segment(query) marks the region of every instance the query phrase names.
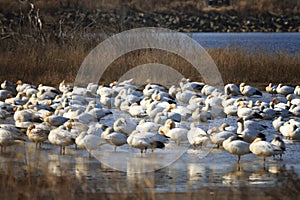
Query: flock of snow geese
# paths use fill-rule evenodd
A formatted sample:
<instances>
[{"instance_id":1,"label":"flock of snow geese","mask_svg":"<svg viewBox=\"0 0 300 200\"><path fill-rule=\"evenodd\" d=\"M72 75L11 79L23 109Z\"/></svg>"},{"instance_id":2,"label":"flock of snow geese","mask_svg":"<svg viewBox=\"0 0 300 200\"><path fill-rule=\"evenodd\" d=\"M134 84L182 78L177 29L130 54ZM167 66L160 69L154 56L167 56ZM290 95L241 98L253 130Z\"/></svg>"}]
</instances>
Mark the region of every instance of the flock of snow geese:
<instances>
[{"instance_id":1,"label":"flock of snow geese","mask_svg":"<svg viewBox=\"0 0 300 200\"><path fill-rule=\"evenodd\" d=\"M199 148L209 144L238 156L238 164L242 155L251 153L264 158L283 154L286 149L286 145L282 138L295 141L300 140L300 86L294 87L280 84L276 85L270 84L262 91L255 87L243 83L239 85L227 84L222 89L199 82L193 82L188 79L182 79L178 86L165 87L158 84L148 83L139 87L133 84L131 80L101 84L90 83L85 87L71 86L62 81L57 88L40 84L38 86L20 81L16 83L5 81L1 84L0 97L0 139L1 153L5 153L7 146L22 144L29 142L35 143L37 148L41 148L43 143L47 142L60 147L60 154L65 154L65 147L73 145L77 148L85 148L89 152L104 143L114 146L114 151L118 151L117 147L124 145L136 149L138 154L153 153L158 148L162 149L171 143L177 145L189 142L192 148ZM217 119L224 119L232 116L235 120L235 124L223 123L219 126L208 128L202 125ZM272 126L272 130L267 137L274 137L267 141L265 131L267 120ZM127 114L113 117L115 111ZM103 118L110 120L110 125L102 123Z\"/></svg>"}]
</instances>

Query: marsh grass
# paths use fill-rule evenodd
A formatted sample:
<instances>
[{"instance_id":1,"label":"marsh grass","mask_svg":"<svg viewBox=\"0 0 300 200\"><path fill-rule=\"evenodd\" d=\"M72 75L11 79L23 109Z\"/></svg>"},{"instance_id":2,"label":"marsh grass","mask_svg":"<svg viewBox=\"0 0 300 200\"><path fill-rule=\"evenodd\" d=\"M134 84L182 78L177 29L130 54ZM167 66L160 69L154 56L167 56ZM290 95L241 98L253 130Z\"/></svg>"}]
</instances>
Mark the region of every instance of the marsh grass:
<instances>
[{"instance_id":1,"label":"marsh grass","mask_svg":"<svg viewBox=\"0 0 300 200\"><path fill-rule=\"evenodd\" d=\"M52 41L45 43L32 42L27 40L5 41L1 43L0 58L0 81L8 80L14 82L20 79L21 80L35 84L41 83L56 86L63 80L73 84L79 68L84 59L95 46L103 40L99 39L88 39L76 38L69 41L60 42ZM215 62L222 76L224 83L235 83L246 82L252 84L261 86L266 85L270 82L275 83L283 83L295 85L299 84L300 64L300 59L299 54L289 54L283 51L280 52L270 53L262 49L253 50L250 54L246 49L237 48L233 46L225 49L209 49L207 50ZM172 67L185 76L194 80L202 81L201 75L185 60L179 56L172 53L156 49L142 49L125 54L114 61L105 72L102 81L105 82L111 82L119 79L128 70L139 65L149 63L160 63Z\"/></svg>"}]
</instances>

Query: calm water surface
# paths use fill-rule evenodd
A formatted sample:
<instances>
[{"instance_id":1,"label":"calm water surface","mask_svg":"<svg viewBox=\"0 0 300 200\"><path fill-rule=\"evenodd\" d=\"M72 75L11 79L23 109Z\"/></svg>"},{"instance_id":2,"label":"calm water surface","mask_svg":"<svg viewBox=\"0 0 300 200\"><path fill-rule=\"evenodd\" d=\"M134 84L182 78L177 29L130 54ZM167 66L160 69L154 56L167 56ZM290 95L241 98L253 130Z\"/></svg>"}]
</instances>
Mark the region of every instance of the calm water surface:
<instances>
[{"instance_id":1,"label":"calm water surface","mask_svg":"<svg viewBox=\"0 0 300 200\"><path fill-rule=\"evenodd\" d=\"M227 48L231 47L244 48L250 51L260 49L265 50L269 52L278 52L283 51L292 54L300 54L300 33L192 33L188 35L198 42L205 48Z\"/></svg>"}]
</instances>

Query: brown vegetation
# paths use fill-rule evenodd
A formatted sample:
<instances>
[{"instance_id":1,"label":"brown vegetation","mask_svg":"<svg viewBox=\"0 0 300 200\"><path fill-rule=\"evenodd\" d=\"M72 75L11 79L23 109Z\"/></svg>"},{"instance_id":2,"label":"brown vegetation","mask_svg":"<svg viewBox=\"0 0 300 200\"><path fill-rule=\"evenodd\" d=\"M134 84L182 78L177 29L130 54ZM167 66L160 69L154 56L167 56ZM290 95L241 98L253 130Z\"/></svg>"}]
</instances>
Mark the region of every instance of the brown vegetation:
<instances>
[{"instance_id":1,"label":"brown vegetation","mask_svg":"<svg viewBox=\"0 0 300 200\"><path fill-rule=\"evenodd\" d=\"M209 10L213 9L218 10L236 10L241 12L256 13L272 12L280 14L293 13L299 13L300 9L300 5L299 1L295 0L232 0L230 6L213 7L209 7L206 0L195 1L191 0L150 0L146 1L134 0L103 0L99 1L91 0L82 1L74 0L34 0L32 1L38 8L46 10L50 12L59 8L77 8L100 9L104 11L112 10L116 10L137 9L146 12L162 11L179 10L187 12L195 12L201 10ZM20 5L18 1L0 0L1 7L0 11L6 9L19 8Z\"/></svg>"},{"instance_id":2,"label":"brown vegetation","mask_svg":"<svg viewBox=\"0 0 300 200\"><path fill-rule=\"evenodd\" d=\"M101 40L93 39L75 39L71 41L59 44L55 42L39 43L32 43L27 41L19 42L10 42L2 45L5 47L0 50L0 81L8 80L13 81L21 80L35 84L42 83L57 86L61 80L65 80L71 83L74 82L77 72L84 59L88 54ZM300 57L296 55L291 55L284 52L274 53L267 53L260 49L251 54L244 49L238 49L232 47L228 49L208 49L208 51L218 67L223 79L224 83L238 83L243 82L252 83L256 85L265 85L270 82L275 83L299 84L299 77L297 76L300 72ZM172 67L184 75L194 80L201 80L200 76L191 66L187 61L176 55L169 52L164 52L160 50L145 50L136 51L126 54L113 62L104 74L105 79L100 81L111 82L118 79L123 73L136 66L148 63L160 63Z\"/></svg>"}]
</instances>

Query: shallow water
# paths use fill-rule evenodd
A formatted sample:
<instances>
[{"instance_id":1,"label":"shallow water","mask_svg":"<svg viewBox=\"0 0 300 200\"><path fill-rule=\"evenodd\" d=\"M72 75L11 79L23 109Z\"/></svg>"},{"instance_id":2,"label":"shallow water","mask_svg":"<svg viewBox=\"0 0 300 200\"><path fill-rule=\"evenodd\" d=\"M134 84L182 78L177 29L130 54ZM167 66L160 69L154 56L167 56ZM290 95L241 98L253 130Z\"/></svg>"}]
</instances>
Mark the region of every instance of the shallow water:
<instances>
[{"instance_id":1,"label":"shallow water","mask_svg":"<svg viewBox=\"0 0 300 200\"><path fill-rule=\"evenodd\" d=\"M48 174L55 177L76 177L77 181L86 183L85 191L89 193L125 193L136 192L142 188L144 192L166 193L178 193L197 192L201 191L205 188L225 188L240 187L247 188L248 191L261 191L261 188L276 189L280 186L290 184L295 180L299 181L300 173L300 142L285 140L286 144L286 151L282 159L269 157L264 166L263 159L252 154L248 154L241 157L240 164L237 164L237 157L226 152L222 149L218 149L211 145L196 149L191 148L186 144L181 144L179 148L172 143L168 144L164 150L157 150L153 153L148 153L142 156L138 150L134 150L127 145L118 148L116 153L113 151L113 147L107 144L101 146L97 149L92 151L93 157L89 158L87 150L77 149L73 146L66 147L66 155L59 155L59 148L54 146L49 143L44 143L42 149L35 149L35 144L28 141L23 145L8 147L7 152L0 155L0 174L12 173L16 178L25 178L28 171L33 170L37 177L44 174ZM213 126L218 126L224 122L226 122L231 125L236 125L236 117L228 117L228 118L211 121L207 124L201 124L209 129ZM269 141L277 134L272 127L271 120L265 120L260 122L268 127L263 132ZM121 117L129 118L129 115L120 113L115 111L113 117L111 114L99 122L112 126L114 119ZM265 93L261 99L263 101L270 101L271 96ZM136 118L131 118L132 121L140 121ZM300 188L294 188L299 194ZM146 171L148 173L138 173ZM147 170L144 169L150 166Z\"/></svg>"},{"instance_id":2,"label":"shallow water","mask_svg":"<svg viewBox=\"0 0 300 200\"><path fill-rule=\"evenodd\" d=\"M285 140L287 149L282 159L267 158L266 166L263 163L263 159L252 154L245 155L241 157L241 163L237 165L237 157L228 153L221 149L217 149L210 145L197 149L189 148L174 162L170 161L167 166L159 166L147 173L136 173L147 161L151 163L151 157L155 157L154 161L159 161L157 156L163 155L162 159L167 157L163 150L141 156L139 152L134 152L131 156L126 155L131 149L126 145L115 152L111 149L104 151L95 150L92 154L96 157L89 158L86 150L76 149L73 145L66 148L66 155L59 155L59 149L48 143L43 144L43 149L36 149L33 143L28 142L23 146L12 146L8 148L8 151L0 156L0 173L12 172L18 177L25 177L24 170L35 169L37 174L49 173L52 176L75 176L78 181L84 181L87 185L87 191L95 193L100 192L111 193L120 192L118 193L136 192L137 185L142 186L146 192L164 193L177 192L193 192L200 191L204 188L243 187L250 189L261 188L275 188L279 185L290 181L288 174L295 174L300 178L300 142L296 142ZM270 139L273 134L270 121L266 121L263 123L269 126L264 132ZM226 120L230 123L234 123L235 118L233 117ZM124 167L123 171L115 170L116 166ZM113 168L107 165L107 163L112 164Z\"/></svg>"}]
</instances>

